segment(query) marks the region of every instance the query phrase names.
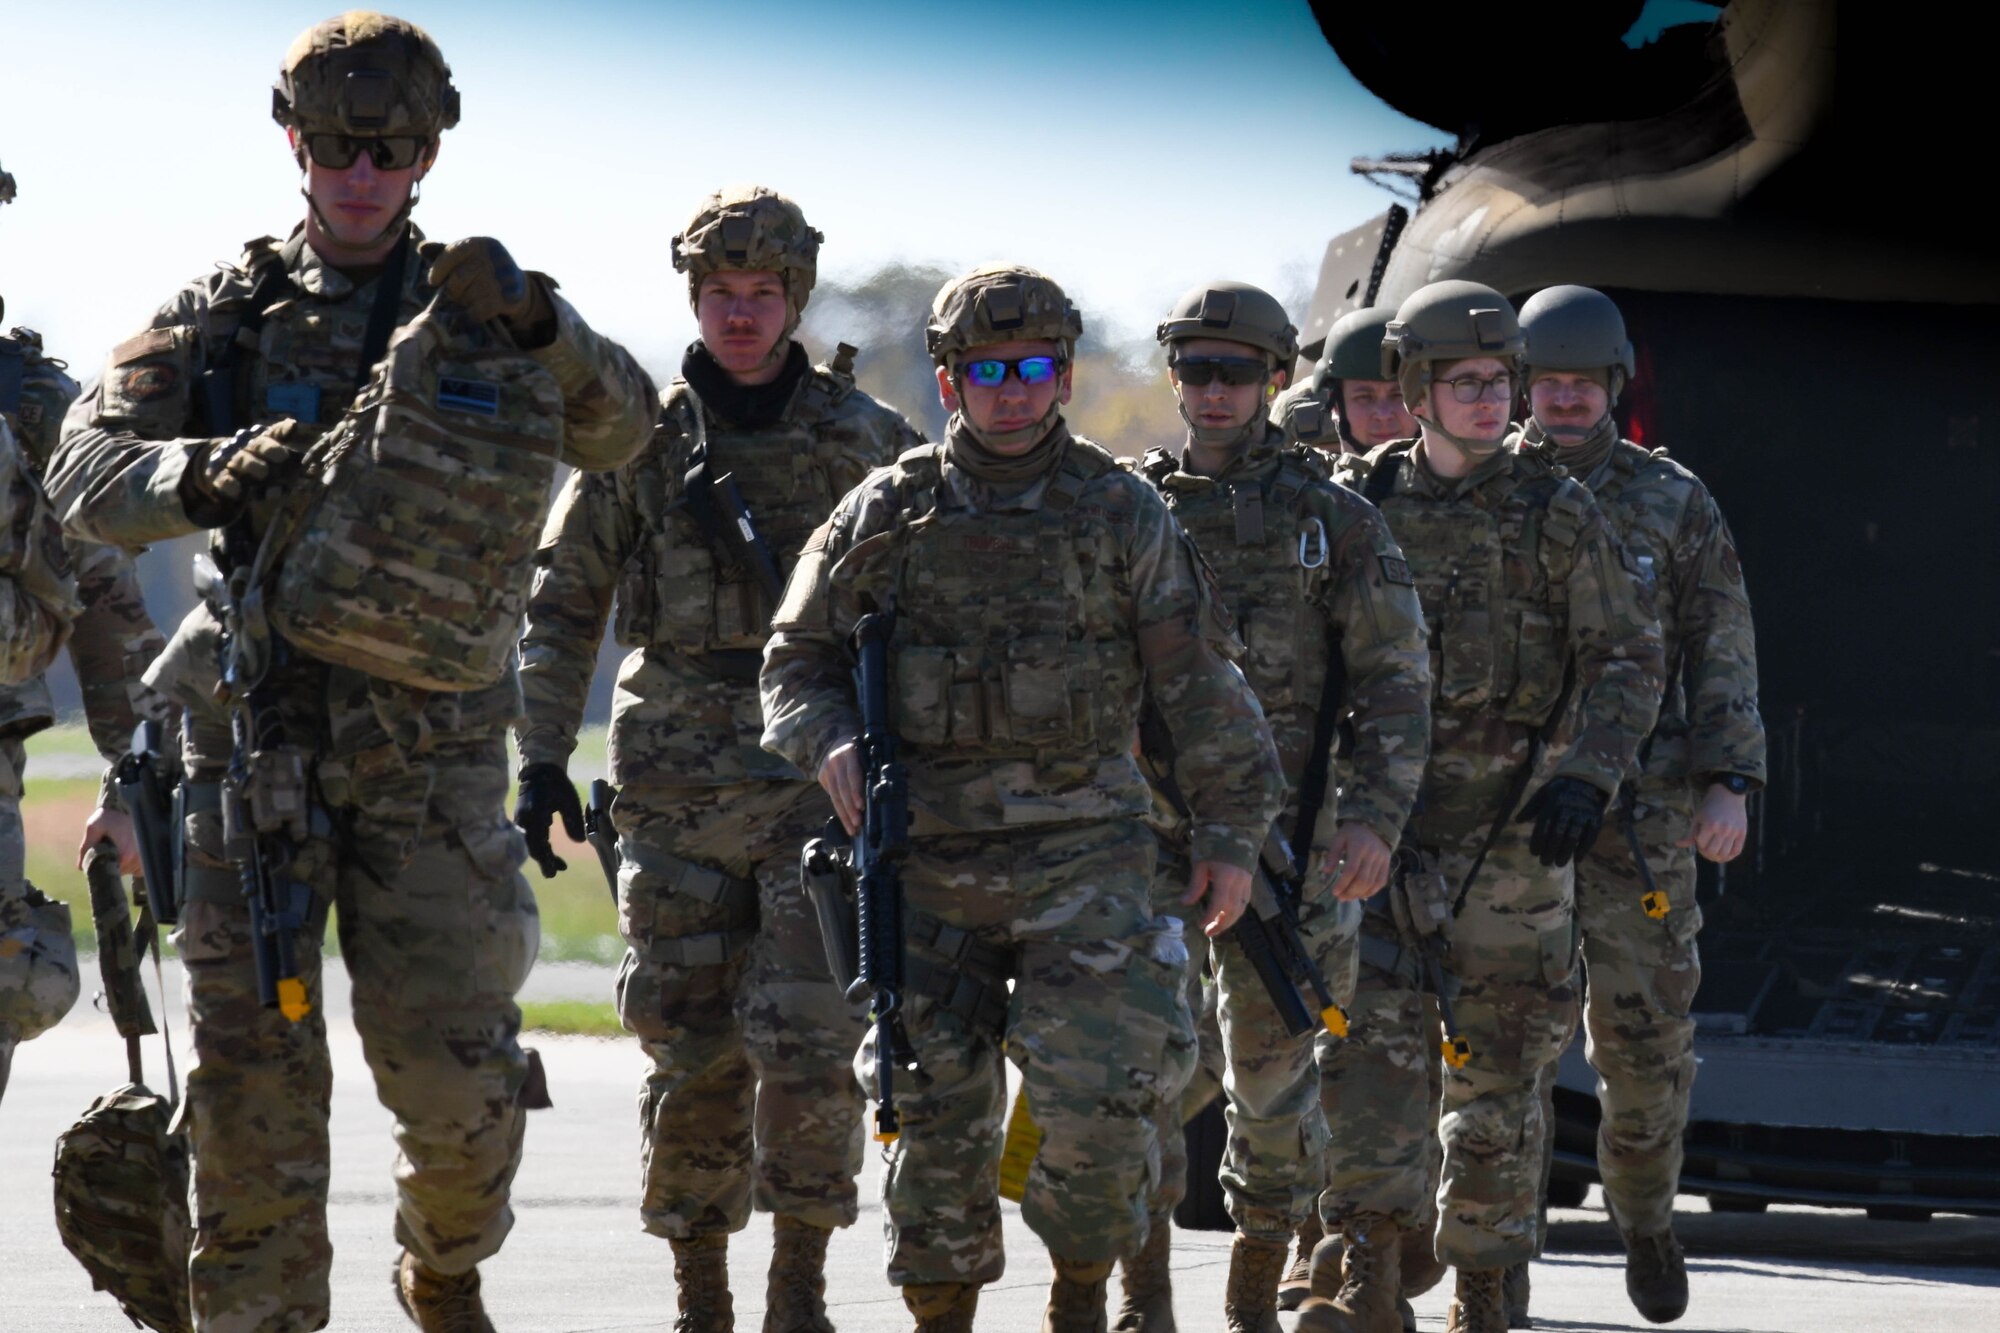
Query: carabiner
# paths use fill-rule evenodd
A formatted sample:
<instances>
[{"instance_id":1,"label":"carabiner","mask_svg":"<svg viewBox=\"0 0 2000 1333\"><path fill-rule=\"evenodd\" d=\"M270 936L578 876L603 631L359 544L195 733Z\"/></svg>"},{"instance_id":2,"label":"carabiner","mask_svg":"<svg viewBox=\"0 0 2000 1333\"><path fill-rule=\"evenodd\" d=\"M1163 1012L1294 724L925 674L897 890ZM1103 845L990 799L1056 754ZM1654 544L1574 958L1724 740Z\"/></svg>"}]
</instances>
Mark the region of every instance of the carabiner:
<instances>
[{"instance_id":1,"label":"carabiner","mask_svg":"<svg viewBox=\"0 0 2000 1333\"><path fill-rule=\"evenodd\" d=\"M1316 516L1308 516L1310 527L1300 531L1298 546L1298 558L1301 568L1310 570L1325 567L1329 556L1328 540L1322 521Z\"/></svg>"}]
</instances>

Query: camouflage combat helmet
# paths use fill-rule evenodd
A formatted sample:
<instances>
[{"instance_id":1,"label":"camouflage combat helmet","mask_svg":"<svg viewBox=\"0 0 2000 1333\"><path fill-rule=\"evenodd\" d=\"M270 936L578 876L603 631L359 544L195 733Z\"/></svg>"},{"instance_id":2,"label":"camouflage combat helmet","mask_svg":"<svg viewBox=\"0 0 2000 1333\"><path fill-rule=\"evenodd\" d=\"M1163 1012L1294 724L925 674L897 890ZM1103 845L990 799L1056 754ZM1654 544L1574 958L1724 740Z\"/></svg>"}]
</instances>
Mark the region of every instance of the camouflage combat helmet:
<instances>
[{"instance_id":1,"label":"camouflage combat helmet","mask_svg":"<svg viewBox=\"0 0 2000 1333\"><path fill-rule=\"evenodd\" d=\"M823 234L809 225L800 207L789 198L764 186L744 184L723 187L705 198L670 244L673 269L687 275L690 306L698 309L699 288L706 277L718 271L776 271L785 283L788 321L771 354L778 359L788 354L790 340L816 281L817 257Z\"/></svg>"},{"instance_id":2,"label":"camouflage combat helmet","mask_svg":"<svg viewBox=\"0 0 2000 1333\"><path fill-rule=\"evenodd\" d=\"M1530 380L1537 371L1601 372L1613 404L1636 371L1635 355L1619 308L1608 296L1590 287L1562 285L1543 289L1523 304L1519 318L1526 340L1525 362Z\"/></svg>"},{"instance_id":3,"label":"camouflage combat helmet","mask_svg":"<svg viewBox=\"0 0 2000 1333\"><path fill-rule=\"evenodd\" d=\"M1380 378L1397 380L1413 412L1422 403L1431 385L1433 365L1480 357L1496 357L1518 375L1526 343L1514 308L1500 293L1485 285L1463 280L1445 280L1422 287L1403 301L1382 334ZM1442 436L1471 453L1491 453L1500 442L1465 439L1452 434L1434 420L1425 419L1424 431Z\"/></svg>"},{"instance_id":4,"label":"camouflage combat helmet","mask_svg":"<svg viewBox=\"0 0 2000 1333\"><path fill-rule=\"evenodd\" d=\"M935 364L949 366L958 354L972 347L1005 342L1046 339L1060 343L1064 360L1071 356L1082 333L1081 316L1058 284L1044 274L1020 265L987 265L946 283L935 297L926 329L926 347Z\"/></svg>"},{"instance_id":5,"label":"camouflage combat helmet","mask_svg":"<svg viewBox=\"0 0 2000 1333\"><path fill-rule=\"evenodd\" d=\"M1057 363L1066 366L1082 333L1082 317L1055 280L1026 266L993 264L980 267L945 284L934 299L926 330L926 346L935 364L947 368L960 395L965 391L958 365L960 355L972 348L1008 342L1048 340L1058 344ZM1059 393L1042 419L1029 428L996 434L986 433L962 414L957 418L974 437L990 447L1004 447L1027 440L1039 440L1053 428L1063 405Z\"/></svg>"},{"instance_id":6,"label":"camouflage combat helmet","mask_svg":"<svg viewBox=\"0 0 2000 1333\"><path fill-rule=\"evenodd\" d=\"M1368 306L1348 313L1333 323L1327 334L1321 359L1314 371L1315 384L1325 393L1333 393L1340 381L1349 379L1374 381L1384 379L1381 363L1385 328L1397 313L1392 306Z\"/></svg>"},{"instance_id":7,"label":"camouflage combat helmet","mask_svg":"<svg viewBox=\"0 0 2000 1333\"><path fill-rule=\"evenodd\" d=\"M1169 315L1156 327L1156 340L1168 347L1171 366L1175 343L1204 338L1230 341L1265 353L1267 390L1272 372L1287 366L1298 354L1297 330L1279 301L1264 290L1243 282L1220 280L1190 288L1175 303ZM1226 429L1203 427L1189 414L1185 401L1176 393L1176 405L1193 439L1200 444L1234 448L1260 437L1265 423L1262 412L1256 412L1243 426Z\"/></svg>"},{"instance_id":8,"label":"camouflage combat helmet","mask_svg":"<svg viewBox=\"0 0 2000 1333\"><path fill-rule=\"evenodd\" d=\"M273 93L273 118L281 125L305 134L328 133L359 137L418 137L428 140L459 124L461 99L438 47L424 30L406 20L366 10L353 10L310 27L294 41L286 54Z\"/></svg>"},{"instance_id":9,"label":"camouflage combat helmet","mask_svg":"<svg viewBox=\"0 0 2000 1333\"><path fill-rule=\"evenodd\" d=\"M1188 339L1211 338L1242 343L1262 350L1281 367L1298 355L1297 331L1280 302L1262 289L1236 281L1216 281L1189 289L1175 303L1170 315L1156 327L1156 340L1165 345Z\"/></svg>"}]
</instances>

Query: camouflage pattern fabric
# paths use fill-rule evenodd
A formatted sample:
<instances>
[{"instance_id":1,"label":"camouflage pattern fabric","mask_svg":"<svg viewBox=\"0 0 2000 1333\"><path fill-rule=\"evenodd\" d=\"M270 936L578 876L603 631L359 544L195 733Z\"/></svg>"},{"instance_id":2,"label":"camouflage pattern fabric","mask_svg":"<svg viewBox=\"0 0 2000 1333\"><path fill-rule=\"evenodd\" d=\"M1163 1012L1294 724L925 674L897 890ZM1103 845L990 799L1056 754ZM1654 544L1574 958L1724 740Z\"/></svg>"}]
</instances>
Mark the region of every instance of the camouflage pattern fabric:
<instances>
[{"instance_id":1,"label":"camouflage pattern fabric","mask_svg":"<svg viewBox=\"0 0 2000 1333\"><path fill-rule=\"evenodd\" d=\"M4 418L0 418L0 684L15 685L39 677L67 641L79 606L75 578L57 519L38 481L30 459Z\"/></svg>"},{"instance_id":2,"label":"camouflage pattern fabric","mask_svg":"<svg viewBox=\"0 0 2000 1333\"><path fill-rule=\"evenodd\" d=\"M1156 916L1175 916L1182 922L1182 937L1190 957L1181 984L1196 1032L1196 1054L1187 1082L1177 1098L1164 1088L1152 1127L1161 1159L1159 1182L1148 1205L1153 1225L1171 1225L1171 1215L1186 1197L1189 1186L1185 1126L1223 1091L1227 1067L1218 1012L1219 986L1208 972L1212 950L1208 938L1200 933L1194 910L1179 904L1187 889L1187 874L1164 869L1155 875L1153 909ZM1179 852L1174 845L1163 843L1157 851L1161 866L1170 866Z\"/></svg>"},{"instance_id":3,"label":"camouflage pattern fabric","mask_svg":"<svg viewBox=\"0 0 2000 1333\"><path fill-rule=\"evenodd\" d=\"M674 1238L741 1230L754 1206L828 1228L851 1225L858 1212L857 1176L862 1166L864 1097L850 1064L862 1034L866 1005L849 1005L827 974L817 919L798 882L799 851L833 813L817 784L748 782L732 785L664 786L627 783L615 803L621 844L620 928L629 947L616 983L619 1013L652 1062L640 1095L642 1222L648 1233ZM688 879L688 865L710 873Z\"/></svg>"},{"instance_id":4,"label":"camouflage pattern fabric","mask_svg":"<svg viewBox=\"0 0 2000 1333\"><path fill-rule=\"evenodd\" d=\"M20 808L24 747L19 739L0 740L0 1044L29 1040L58 1023L69 1012L80 994L81 976L67 905L49 899L24 879L24 844Z\"/></svg>"},{"instance_id":5,"label":"camouflage pattern fabric","mask_svg":"<svg viewBox=\"0 0 2000 1333\"><path fill-rule=\"evenodd\" d=\"M356 1017L379 1094L397 1117L397 1238L435 1271L462 1274L498 1249L512 1219L507 1196L524 1129L516 1097L528 1073L513 997L535 955L539 927L532 894L518 870L525 848L500 809L507 782L504 729L519 712L519 688L511 671L489 688L434 696L293 653L267 686L323 798L297 865L321 909L337 901ZM258 1005L245 906L236 874L221 862L219 818L212 804L189 814L194 872L178 941L187 969L194 1052L187 1103L194 1169L193 1303L199 1327L218 1330L322 1327L327 1319L326 1129L328 1073L315 932L297 941L315 1012L296 1026ZM239 421L301 420L303 444L329 429L351 402L374 286L356 284L305 245L262 241L237 265L190 284L109 358L104 376L72 409L49 470L51 492L73 534L130 549L220 521L222 514L190 512L179 483L210 443L197 379L223 341L233 337L261 266L281 262L298 291L270 312L255 352L239 366ZM531 353L562 387L564 460L586 469L617 467L645 444L654 391L626 352L595 334L559 299L556 341ZM184 755L194 791L211 803L230 752L227 719L214 702L217 620L198 605L148 672L146 681L187 711ZM396 320L413 320L432 300L423 262L410 264ZM250 509L254 535L284 501L284 484Z\"/></svg>"},{"instance_id":6,"label":"camouflage pattern fabric","mask_svg":"<svg viewBox=\"0 0 2000 1333\"><path fill-rule=\"evenodd\" d=\"M915 839L903 872L906 903L990 942L1016 948L1018 973L1001 1044L926 996L908 999L907 1028L923 1074L900 1079L895 1092L903 1130L892 1150L883 1193L890 1283L991 1283L1004 1274L997 1172L1007 1107L1005 1059L1021 1066L1028 1107L1044 1137L1027 1177L1021 1216L1054 1256L1085 1261L1112 1260L1140 1244L1161 1165L1151 1127L1159 1103L1186 1084L1194 1057L1193 1027L1181 991L1187 951L1177 920L1153 917L1148 901L1155 839L1130 819L1037 824L1021 830L946 834ZM856 1059L857 1074L873 1068L873 1029Z\"/></svg>"},{"instance_id":7,"label":"camouflage pattern fabric","mask_svg":"<svg viewBox=\"0 0 2000 1333\"><path fill-rule=\"evenodd\" d=\"M223 858L214 771L196 773L190 792L187 899L173 940L184 962L193 1051L184 1114L193 1157L194 1236L190 1275L198 1328L224 1333L324 1327L329 1316L328 1121L331 1086L318 939L330 905L338 908L342 955L353 982L353 1016L378 1095L395 1116L396 1240L438 1272L464 1272L498 1251L514 1220L507 1193L520 1157L526 1115L518 1100L528 1073L514 996L532 965L541 936L534 896L520 870L526 848L499 812L507 783L502 732L491 724L476 735L439 741L424 760L363 775L338 760L321 760L317 775L348 829L346 837L315 837L301 847L297 871L315 892L315 925L295 941L313 1012L297 1025L259 1004L247 909L238 877ZM336 726L369 702L364 684L358 697L336 700ZM204 752L219 739L196 727L189 748Z\"/></svg>"},{"instance_id":8,"label":"camouflage pattern fabric","mask_svg":"<svg viewBox=\"0 0 2000 1333\"><path fill-rule=\"evenodd\" d=\"M1589 487L1657 601L1668 663L1678 664L1637 779L1636 826L1653 880L1671 904L1665 921L1646 915L1639 902L1646 889L1620 812L1575 870L1587 981L1584 1016L1588 1057L1599 1074L1599 1165L1609 1205L1620 1225L1637 1234L1656 1234L1669 1228L1695 1065L1690 1007L1700 978L1694 851L1674 845L1691 831L1693 813L1713 775L1738 773L1760 788L1766 776L1765 736L1758 707L1754 631L1741 566L1730 532L1711 494L1694 475L1665 455L1616 438L1612 430L1558 453L1532 424L1522 444L1548 462L1560 462Z\"/></svg>"},{"instance_id":9,"label":"camouflage pattern fabric","mask_svg":"<svg viewBox=\"0 0 2000 1333\"><path fill-rule=\"evenodd\" d=\"M568 763L596 667L596 651L617 602L616 640L632 651L621 668L608 740L612 782L728 786L754 779L799 782L807 775L761 746L762 713L754 683L727 680L710 657L717 652L762 653L773 609L749 572L721 569L683 501L685 472L697 438L697 403L682 380L666 393L653 443L630 465L611 473L571 476L546 524L522 647L521 678L527 712L518 734L523 763ZM771 427L747 431L712 415L704 424L712 473L733 474L782 574L789 571L807 537L864 475L922 441L904 417L854 388L851 378L821 366L800 383L789 410Z\"/></svg>"},{"instance_id":10,"label":"camouflage pattern fabric","mask_svg":"<svg viewBox=\"0 0 2000 1333\"><path fill-rule=\"evenodd\" d=\"M123 549L64 537L82 609L74 621L68 646L93 744L109 763L127 749L139 718L159 715L165 703L143 686L141 675L165 643L144 606L133 559ZM0 356L15 353L24 365L20 401L6 415L38 475L55 449L64 415L81 390L62 362L47 356L39 333L17 327L0 339ZM45 679L38 677L17 686L0 687L0 730L23 737L53 724L56 716ZM107 780L104 795L115 807L116 791Z\"/></svg>"},{"instance_id":11,"label":"camouflage pattern fabric","mask_svg":"<svg viewBox=\"0 0 2000 1333\"><path fill-rule=\"evenodd\" d=\"M1387 975L1363 962L1349 1010L1349 1036L1345 1042L1330 1043L1322 1058L1321 1104L1329 1124L1336 1128L1321 1216L1328 1230L1337 1230L1359 1215L1387 1217L1404 1230L1433 1230L1436 1218L1436 1188L1443 1161L1437 1126L1443 1079L1437 1003L1408 979ZM1363 917L1362 932L1382 932L1381 919L1371 914ZM1393 930L1384 935L1393 944Z\"/></svg>"},{"instance_id":12,"label":"camouflage pattern fabric","mask_svg":"<svg viewBox=\"0 0 2000 1333\"><path fill-rule=\"evenodd\" d=\"M778 421L753 429L736 426L697 399L684 379L668 389L652 446L625 469L570 479L546 528L523 646L522 682L528 710L518 733L524 763L568 763L615 598L618 642L632 649L620 671L608 751L624 851L620 918L629 947L619 985L620 1012L653 1061L642 1096L643 1222L649 1232L670 1237L741 1229L752 1204L824 1227L848 1226L856 1215L863 1101L849 1066L863 1023L828 977L818 927L797 880L802 843L819 834L832 809L817 785L758 744L763 722L754 679L731 678L717 664L761 655L773 607L750 571L724 568L685 505L686 476L696 441L704 441L710 475L733 475L781 572L842 493L921 438L902 416L855 389L845 369L819 367L800 379ZM712 902L676 890L675 857L729 879L727 900ZM712 961L688 960L698 938L720 952Z\"/></svg>"},{"instance_id":13,"label":"camouflage pattern fabric","mask_svg":"<svg viewBox=\"0 0 2000 1333\"><path fill-rule=\"evenodd\" d=\"M1340 707L1351 719L1354 740L1337 794L1331 782L1315 830L1322 847L1342 821L1361 823L1394 847L1415 797L1427 750L1430 687L1421 613L1405 562L1379 513L1356 493L1327 483L1324 463L1271 429L1218 477L1199 476L1164 451L1152 451L1140 466L1213 569L1246 652L1240 664L1264 708L1287 778L1287 800L1294 798L1310 755L1323 679L1336 649L1343 657L1347 688ZM1323 1184L1322 1154L1329 1130L1320 1109L1314 1036L1288 1038L1274 1019L1267 994L1238 946L1225 939L1215 946L1231 1132L1222 1177L1239 1231L1261 1240L1286 1238L1312 1207ZM1307 941L1343 1006L1352 993L1358 908L1341 908L1327 893L1331 883L1313 876L1301 914ZM1184 889L1188 868L1178 858L1157 892L1165 900L1176 877ZM1178 1137L1177 1126L1161 1125L1162 1141Z\"/></svg>"},{"instance_id":14,"label":"camouflage pattern fabric","mask_svg":"<svg viewBox=\"0 0 2000 1333\"><path fill-rule=\"evenodd\" d=\"M913 851L904 881L909 905L1021 948L1005 1050L1024 1067L1030 1110L1045 1136L1029 1177L1023 1215L1053 1254L1068 1260L1111 1260L1139 1244L1159 1166L1153 1119L1188 1080L1195 1042L1181 987L1188 958L1177 921L1155 918L1149 902L1154 835L1142 821L1153 800L1132 753L1142 685L1183 728L1180 775L1195 813L1191 854L1249 868L1278 803L1282 777L1259 706L1230 659L1241 650L1220 615L1211 576L1153 489L1059 424L1047 442L1048 469L1020 484L980 481L939 448L914 449L851 493L808 541L778 613L762 676L766 745L809 774L858 727L843 643L864 609L896 600L890 688L913 805ZM906 1094L904 1129L886 1190L892 1282L991 1282L1001 1271L996 1187L1004 1101L999 1052L948 1014L918 1007L909 1028L931 1082Z\"/></svg>"},{"instance_id":15,"label":"camouflage pattern fabric","mask_svg":"<svg viewBox=\"0 0 2000 1333\"><path fill-rule=\"evenodd\" d=\"M1405 440L1341 462L1335 475L1361 483L1390 457L1402 459L1382 511L1408 559L1432 636L1433 728L1421 808L1410 829L1456 890L1465 877L1562 692L1566 658L1574 664L1570 725L1537 775L1574 775L1613 796L1655 721L1664 668L1661 638L1647 591L1633 577L1603 515L1584 489L1503 448L1454 481L1431 474L1420 449ZM1571 869L1545 867L1527 850L1528 825L1507 822L1452 924L1449 967L1460 983L1455 1014L1473 1053L1464 1068L1446 1071L1440 1130L1444 1154L1437 1253L1445 1262L1467 1269L1499 1268L1529 1258L1534 1247L1543 1123L1535 1081L1568 1035L1576 997L1577 938ZM1392 1143L1424 1124L1429 1110L1417 1104L1404 1106L1401 1129L1364 1130L1361 1140ZM1333 1175L1349 1171L1337 1144Z\"/></svg>"}]
</instances>

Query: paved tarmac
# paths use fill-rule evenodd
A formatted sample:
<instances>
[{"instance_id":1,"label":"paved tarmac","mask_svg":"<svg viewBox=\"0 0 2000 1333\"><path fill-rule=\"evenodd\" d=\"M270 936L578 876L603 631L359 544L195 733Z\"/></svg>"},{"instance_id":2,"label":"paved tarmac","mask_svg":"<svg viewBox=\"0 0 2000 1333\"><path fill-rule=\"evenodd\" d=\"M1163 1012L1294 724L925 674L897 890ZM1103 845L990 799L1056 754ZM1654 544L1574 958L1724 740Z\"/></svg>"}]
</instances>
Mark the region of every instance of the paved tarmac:
<instances>
[{"instance_id":1,"label":"paved tarmac","mask_svg":"<svg viewBox=\"0 0 2000 1333\"><path fill-rule=\"evenodd\" d=\"M544 1052L556 1107L533 1118L515 1197L520 1220L502 1255L486 1267L488 1305L502 1333L601 1333L672 1328L673 1299L667 1246L638 1230L635 1094L640 1058L630 1043L542 1037L535 1042ZM1702 1200L1686 1197L1677 1223L1692 1252L1693 1308L1676 1328L1724 1333L1930 1333L2000 1328L2000 1219L1941 1218L1928 1224L1873 1222L1857 1214L1786 1208L1761 1216L1709 1215ZM123 1050L106 1020L82 1005L59 1029L21 1048L0 1117L0 1333L111 1333L131 1327L60 1247L49 1214L47 1178L52 1141L96 1096L122 1080ZM407 1330L386 1281L392 1259L389 1118L375 1101L345 1009L344 985L329 995L335 1068L332 1218L336 1330ZM1534 1268L1536 1327L1573 1333L1645 1329L1623 1297L1621 1256L1601 1210L1588 1207L1555 1214L1549 1257ZM841 1333L888 1333L911 1328L899 1298L881 1281L879 1162L870 1160L860 1224L837 1235L829 1264L829 1303ZM1044 1253L1010 1207L1005 1237L1013 1265L981 1299L980 1329L1025 1333L1037 1327L1049 1272ZM1224 1234L1179 1232L1174 1265L1180 1325L1191 1333L1218 1330L1229 1243ZM739 1330L760 1328L770 1226L759 1216L732 1247ZM609 995L608 969L560 967L539 969L530 990L538 995ZM1442 1330L1449 1293L1443 1286L1417 1302L1421 1329ZM149 1042L149 1073L156 1074L158 1044Z\"/></svg>"}]
</instances>

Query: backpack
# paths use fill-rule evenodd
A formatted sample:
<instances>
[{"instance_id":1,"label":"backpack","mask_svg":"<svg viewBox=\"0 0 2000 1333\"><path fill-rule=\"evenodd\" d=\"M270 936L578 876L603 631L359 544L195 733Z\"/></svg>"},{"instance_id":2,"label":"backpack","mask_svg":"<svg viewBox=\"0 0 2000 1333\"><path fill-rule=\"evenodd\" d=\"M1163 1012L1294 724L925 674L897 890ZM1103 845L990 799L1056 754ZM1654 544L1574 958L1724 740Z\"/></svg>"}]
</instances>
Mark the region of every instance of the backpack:
<instances>
[{"instance_id":1,"label":"backpack","mask_svg":"<svg viewBox=\"0 0 2000 1333\"><path fill-rule=\"evenodd\" d=\"M87 867L109 1008L126 1043L130 1081L95 1100L75 1125L58 1137L53 1173L56 1226L64 1245L86 1269L96 1290L108 1290L134 1325L166 1333L193 1333L188 1274L191 1240L188 1141L172 1124L177 1095L163 1098L143 1084L139 1037L156 1031L136 974L139 957L151 945L158 970L157 931L149 908L141 906L137 945L114 853L93 851ZM170 1089L177 1089L170 1043L167 1056Z\"/></svg>"}]
</instances>

